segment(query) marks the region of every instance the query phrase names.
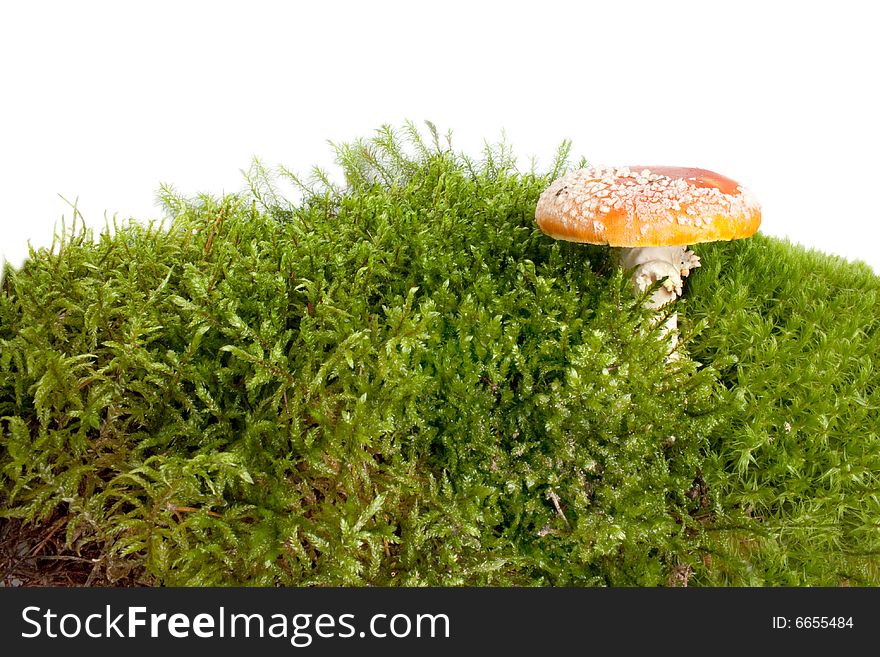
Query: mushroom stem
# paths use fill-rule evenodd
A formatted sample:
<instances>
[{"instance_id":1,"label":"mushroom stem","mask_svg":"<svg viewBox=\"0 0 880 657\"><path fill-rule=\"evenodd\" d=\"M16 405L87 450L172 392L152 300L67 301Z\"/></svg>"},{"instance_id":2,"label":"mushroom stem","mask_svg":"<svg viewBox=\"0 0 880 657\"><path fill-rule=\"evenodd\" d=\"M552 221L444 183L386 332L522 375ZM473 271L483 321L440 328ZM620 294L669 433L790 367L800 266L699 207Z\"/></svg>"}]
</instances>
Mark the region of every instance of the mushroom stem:
<instances>
[{"instance_id":1,"label":"mushroom stem","mask_svg":"<svg viewBox=\"0 0 880 657\"><path fill-rule=\"evenodd\" d=\"M663 281L645 303L645 307L656 310L678 298L682 293L683 279L689 275L690 270L700 266L699 257L685 246L665 246L661 247L646 247L626 248L620 247L615 250L618 262L624 270L632 270L631 281L636 294L642 294L658 281ZM677 345L678 338L677 323L677 313L673 312L664 323L663 334L669 337L673 350Z\"/></svg>"}]
</instances>

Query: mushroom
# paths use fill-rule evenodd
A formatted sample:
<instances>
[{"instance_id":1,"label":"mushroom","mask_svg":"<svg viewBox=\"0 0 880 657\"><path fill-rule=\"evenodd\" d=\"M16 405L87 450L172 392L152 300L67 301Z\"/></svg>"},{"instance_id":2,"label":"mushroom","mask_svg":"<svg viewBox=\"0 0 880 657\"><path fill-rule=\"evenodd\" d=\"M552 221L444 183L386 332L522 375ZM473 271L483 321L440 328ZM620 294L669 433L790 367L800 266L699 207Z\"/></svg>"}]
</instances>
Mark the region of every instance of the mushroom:
<instances>
[{"instance_id":1,"label":"mushroom","mask_svg":"<svg viewBox=\"0 0 880 657\"><path fill-rule=\"evenodd\" d=\"M700 264L699 257L686 246L696 243L744 238L755 234L761 220L761 209L755 198L736 181L706 169L665 166L596 166L573 171L552 182L539 198L535 213L537 224L543 232L556 239L614 247L618 264L631 273L631 282L636 293L643 293L656 283L661 282L645 303L646 307L657 310L681 296L684 278ZM677 343L677 313L672 313L666 321L665 332L670 336L673 349Z\"/></svg>"}]
</instances>

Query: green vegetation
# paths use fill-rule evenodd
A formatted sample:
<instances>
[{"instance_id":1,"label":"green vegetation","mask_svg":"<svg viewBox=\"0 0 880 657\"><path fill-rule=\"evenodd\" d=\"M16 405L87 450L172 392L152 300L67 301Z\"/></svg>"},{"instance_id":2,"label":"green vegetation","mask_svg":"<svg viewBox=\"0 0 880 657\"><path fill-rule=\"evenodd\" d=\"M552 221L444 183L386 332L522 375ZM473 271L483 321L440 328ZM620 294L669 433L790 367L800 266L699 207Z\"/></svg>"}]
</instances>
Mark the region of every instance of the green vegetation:
<instances>
[{"instance_id":1,"label":"green vegetation","mask_svg":"<svg viewBox=\"0 0 880 657\"><path fill-rule=\"evenodd\" d=\"M131 224L94 236L84 229L66 231L54 249L35 251L21 269L8 271L0 298L0 515L38 526L59 519L71 550L95 549L107 578L133 573L145 583L171 585L801 585L880 584L880 279L866 268L767 237L696 247L704 265L690 276L679 309L684 357L669 362L662 336L603 248L555 242L534 226L534 205L542 189L569 165L566 143L548 172L518 172L506 144L488 146L479 160L456 154L431 126L426 139L410 124L336 149L348 184L341 189L317 171L308 185L288 172L251 167L248 194L187 199L166 188L161 195L174 219L168 226ZM302 200L288 201L279 189L289 181L301 188Z\"/></svg>"}]
</instances>

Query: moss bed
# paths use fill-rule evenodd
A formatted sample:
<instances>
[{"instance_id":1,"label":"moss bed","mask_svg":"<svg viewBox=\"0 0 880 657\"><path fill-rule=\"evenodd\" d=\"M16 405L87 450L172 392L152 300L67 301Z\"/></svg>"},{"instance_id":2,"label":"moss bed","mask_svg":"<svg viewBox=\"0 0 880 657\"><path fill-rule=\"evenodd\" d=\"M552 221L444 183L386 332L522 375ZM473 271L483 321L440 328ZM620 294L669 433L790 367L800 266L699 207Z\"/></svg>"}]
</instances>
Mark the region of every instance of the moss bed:
<instances>
[{"instance_id":1,"label":"moss bed","mask_svg":"<svg viewBox=\"0 0 880 657\"><path fill-rule=\"evenodd\" d=\"M475 158L455 152L430 124L427 136L408 124L335 148L346 185L335 185L320 171L306 183L284 169L268 171L255 161L242 194L186 198L165 187L162 196L171 220L161 224L131 223L103 231L65 229L51 249L34 250L21 268L8 267L0 296L0 563L4 584L423 586L878 585L880 576L880 279L869 268L767 236L694 247L702 259L678 305L682 357L670 362L663 338L603 248L556 242L541 233L533 222L537 196L570 165L566 142L547 171L519 171L506 144L489 145ZM299 194L281 193L292 182Z\"/></svg>"}]
</instances>

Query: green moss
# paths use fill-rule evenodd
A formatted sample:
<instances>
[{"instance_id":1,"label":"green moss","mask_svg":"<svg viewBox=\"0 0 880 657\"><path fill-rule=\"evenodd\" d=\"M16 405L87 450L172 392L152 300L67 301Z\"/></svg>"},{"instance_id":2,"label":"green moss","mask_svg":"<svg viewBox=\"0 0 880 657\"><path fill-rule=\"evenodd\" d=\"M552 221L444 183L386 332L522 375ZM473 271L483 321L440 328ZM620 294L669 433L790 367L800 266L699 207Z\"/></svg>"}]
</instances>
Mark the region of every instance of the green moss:
<instances>
[{"instance_id":1,"label":"green moss","mask_svg":"<svg viewBox=\"0 0 880 657\"><path fill-rule=\"evenodd\" d=\"M690 283L687 320L705 327L691 349L696 360L716 366L721 375L731 416L711 442L711 485L724 509L713 530L720 553L743 565L729 572L708 570L704 576L712 583L745 583L835 585L845 581L862 584L880 582L880 478L880 373L877 368L880 351L880 280L869 268L761 235L741 242L701 247L704 266Z\"/></svg>"},{"instance_id":2,"label":"green moss","mask_svg":"<svg viewBox=\"0 0 880 657\"><path fill-rule=\"evenodd\" d=\"M348 183L340 189L319 172L308 185L288 172L251 167L248 194L188 199L163 190L174 221L168 226L127 225L98 235L72 230L55 249L35 251L20 270L9 270L0 299L0 513L38 523L67 514L67 540L73 547L99 546L108 572L135 570L154 583L181 585L664 585L687 573L691 584L805 584L880 581L876 567L878 508L878 278L868 270L765 237L698 249L705 265L690 277L680 311L686 357L669 363L658 330L601 249L552 241L533 224L537 196L567 165L567 143L548 173L518 173L506 145L488 146L480 161L456 154L432 131L428 142L411 125L336 149ZM276 174L302 187L302 201L284 199Z\"/></svg>"}]
</instances>

